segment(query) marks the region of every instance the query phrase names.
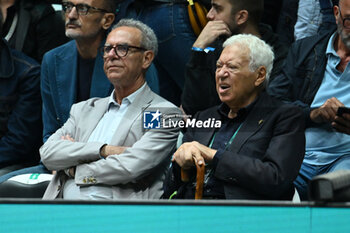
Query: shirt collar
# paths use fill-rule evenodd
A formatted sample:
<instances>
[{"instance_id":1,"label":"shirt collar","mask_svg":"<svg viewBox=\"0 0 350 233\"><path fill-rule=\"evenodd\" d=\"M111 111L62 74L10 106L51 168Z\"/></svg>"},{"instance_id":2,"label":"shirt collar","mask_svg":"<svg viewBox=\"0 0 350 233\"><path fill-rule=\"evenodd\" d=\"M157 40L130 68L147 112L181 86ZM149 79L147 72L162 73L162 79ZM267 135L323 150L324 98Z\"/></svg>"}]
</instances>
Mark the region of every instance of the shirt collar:
<instances>
[{"instance_id":1,"label":"shirt collar","mask_svg":"<svg viewBox=\"0 0 350 233\"><path fill-rule=\"evenodd\" d=\"M144 90L147 84L146 81L141 87L134 92L128 96L124 98L123 97L122 104L131 104L136 98L138 94ZM108 105L108 109L111 105L120 106L116 100L115 100L114 96L115 90L113 90L109 98Z\"/></svg>"},{"instance_id":2,"label":"shirt collar","mask_svg":"<svg viewBox=\"0 0 350 233\"><path fill-rule=\"evenodd\" d=\"M247 106L240 109L239 110L237 113L237 117L235 118L239 119L237 118L242 119L240 118L244 119L253 108L255 104L258 100L260 97L260 95L258 95L258 97L251 103ZM225 103L221 103L218 107L218 110L219 114L220 114L226 118L228 118L228 116L230 109Z\"/></svg>"},{"instance_id":3,"label":"shirt collar","mask_svg":"<svg viewBox=\"0 0 350 233\"><path fill-rule=\"evenodd\" d=\"M338 32L334 32L332 36L330 38L327 45L326 54L327 56L331 54L337 57L339 57L336 52L334 48L334 43L337 33Z\"/></svg>"}]
</instances>

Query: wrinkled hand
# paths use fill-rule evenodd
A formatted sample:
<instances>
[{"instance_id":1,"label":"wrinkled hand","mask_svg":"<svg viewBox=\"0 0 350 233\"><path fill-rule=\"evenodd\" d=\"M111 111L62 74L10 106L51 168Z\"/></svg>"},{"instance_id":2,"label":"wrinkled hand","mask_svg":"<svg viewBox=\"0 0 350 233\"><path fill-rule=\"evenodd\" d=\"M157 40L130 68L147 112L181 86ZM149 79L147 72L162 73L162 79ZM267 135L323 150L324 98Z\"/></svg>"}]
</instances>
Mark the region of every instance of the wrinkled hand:
<instances>
[{"instance_id":1,"label":"wrinkled hand","mask_svg":"<svg viewBox=\"0 0 350 233\"><path fill-rule=\"evenodd\" d=\"M330 99L329 99L320 107L311 111L310 114L310 119L316 123L321 123L332 122L335 120L337 111L339 107L344 106L344 104L340 102L337 98L333 97Z\"/></svg>"},{"instance_id":2,"label":"wrinkled hand","mask_svg":"<svg viewBox=\"0 0 350 233\"><path fill-rule=\"evenodd\" d=\"M332 123L332 127L338 131L339 132L343 133L348 134L350 135L350 114L345 113L341 116L336 116L333 122Z\"/></svg>"},{"instance_id":3,"label":"wrinkled hand","mask_svg":"<svg viewBox=\"0 0 350 233\"><path fill-rule=\"evenodd\" d=\"M191 142L190 142L182 144L174 154L172 160L172 162L176 161L176 162L180 167L184 169L188 169L194 166L196 161L198 165L200 165L211 162L216 152L216 150L212 149L201 144L195 141Z\"/></svg>"},{"instance_id":4,"label":"wrinkled hand","mask_svg":"<svg viewBox=\"0 0 350 233\"><path fill-rule=\"evenodd\" d=\"M64 135L66 136L61 136L61 139L64 140L68 140L72 142L75 142L74 138L73 138L69 135Z\"/></svg>"},{"instance_id":5,"label":"wrinkled hand","mask_svg":"<svg viewBox=\"0 0 350 233\"><path fill-rule=\"evenodd\" d=\"M209 21L203 29L197 39L193 45L193 47L201 48L203 49L205 48L215 41L218 37L222 35L229 36L232 34L226 23L220 20L216 21Z\"/></svg>"}]
</instances>

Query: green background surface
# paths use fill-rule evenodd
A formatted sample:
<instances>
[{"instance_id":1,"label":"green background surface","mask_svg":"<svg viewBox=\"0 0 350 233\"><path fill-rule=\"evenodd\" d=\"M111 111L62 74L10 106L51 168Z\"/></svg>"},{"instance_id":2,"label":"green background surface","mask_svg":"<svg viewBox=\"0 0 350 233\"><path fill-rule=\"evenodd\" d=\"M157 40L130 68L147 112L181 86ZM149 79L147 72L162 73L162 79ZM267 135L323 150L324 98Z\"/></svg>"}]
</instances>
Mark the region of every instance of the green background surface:
<instances>
[{"instance_id":1,"label":"green background surface","mask_svg":"<svg viewBox=\"0 0 350 233\"><path fill-rule=\"evenodd\" d=\"M141 232L145 233L152 232L166 232L170 233L181 232L201 233L212 232L245 232L264 233L268 232L289 233L317 233L321 232L340 233L350 232L350 207L318 207L307 205L294 206L290 205L271 206L267 205L239 205L207 204L203 205L178 203L169 205L162 203L147 204L143 203L106 203L102 204L94 203L11 203L1 202L0 207L0 232L31 232L36 233L59 232L92 232L96 233L117 232Z\"/></svg>"}]
</instances>

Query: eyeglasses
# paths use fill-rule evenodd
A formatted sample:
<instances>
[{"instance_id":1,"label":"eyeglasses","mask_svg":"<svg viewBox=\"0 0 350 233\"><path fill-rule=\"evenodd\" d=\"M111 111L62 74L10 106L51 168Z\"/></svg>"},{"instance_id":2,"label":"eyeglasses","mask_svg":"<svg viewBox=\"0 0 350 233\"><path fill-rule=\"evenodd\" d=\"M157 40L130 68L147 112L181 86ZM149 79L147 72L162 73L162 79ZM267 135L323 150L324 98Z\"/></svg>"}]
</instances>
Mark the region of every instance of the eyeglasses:
<instances>
[{"instance_id":1,"label":"eyeglasses","mask_svg":"<svg viewBox=\"0 0 350 233\"><path fill-rule=\"evenodd\" d=\"M76 5L71 2L62 2L62 10L66 13L70 13L74 7L75 7L78 14L81 15L87 15L92 10L96 11L103 12L107 13L108 11L104 9L102 9L87 5L88 4L76 4Z\"/></svg>"},{"instance_id":2,"label":"eyeglasses","mask_svg":"<svg viewBox=\"0 0 350 233\"><path fill-rule=\"evenodd\" d=\"M350 29L350 17L343 18L341 14L340 8L338 8L339 10L340 17L343 21L343 27L346 29Z\"/></svg>"},{"instance_id":3,"label":"eyeglasses","mask_svg":"<svg viewBox=\"0 0 350 233\"><path fill-rule=\"evenodd\" d=\"M101 49L101 51L103 55L103 57L107 57L111 50L114 49L115 54L119 57L125 57L128 53L130 49L130 48L135 49L141 51L146 51L147 49L141 47L133 46L125 44L120 44L118 45L111 45L103 46Z\"/></svg>"}]
</instances>

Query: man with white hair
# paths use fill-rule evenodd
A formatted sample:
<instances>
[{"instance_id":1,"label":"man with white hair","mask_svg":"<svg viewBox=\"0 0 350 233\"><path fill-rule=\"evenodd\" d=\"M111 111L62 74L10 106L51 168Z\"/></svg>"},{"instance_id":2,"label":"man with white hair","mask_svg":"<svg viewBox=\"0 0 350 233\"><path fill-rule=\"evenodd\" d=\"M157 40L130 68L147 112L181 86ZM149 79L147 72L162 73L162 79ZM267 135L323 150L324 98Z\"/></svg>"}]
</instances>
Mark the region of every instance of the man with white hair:
<instances>
[{"instance_id":1,"label":"man with white hair","mask_svg":"<svg viewBox=\"0 0 350 233\"><path fill-rule=\"evenodd\" d=\"M271 97L265 93L265 85L271 72L274 56L270 46L256 36L240 34L231 37L223 44L224 48L217 62L216 77L216 89L222 103L218 106L213 107L196 114L194 118L198 120L212 119L221 120L222 126L218 129L210 129L188 128L182 144L172 157L173 165L165 185L164 197L169 197L177 190L176 198L192 199L194 195L195 176L188 182L181 182L180 167L189 175L194 168L195 160L198 165L206 165L203 198L214 199L240 199L283 200L292 199L294 192L293 182L297 175L303 158L305 141L303 132L304 126L301 110L294 106L285 104Z\"/></svg>"}]
</instances>

